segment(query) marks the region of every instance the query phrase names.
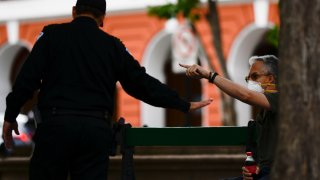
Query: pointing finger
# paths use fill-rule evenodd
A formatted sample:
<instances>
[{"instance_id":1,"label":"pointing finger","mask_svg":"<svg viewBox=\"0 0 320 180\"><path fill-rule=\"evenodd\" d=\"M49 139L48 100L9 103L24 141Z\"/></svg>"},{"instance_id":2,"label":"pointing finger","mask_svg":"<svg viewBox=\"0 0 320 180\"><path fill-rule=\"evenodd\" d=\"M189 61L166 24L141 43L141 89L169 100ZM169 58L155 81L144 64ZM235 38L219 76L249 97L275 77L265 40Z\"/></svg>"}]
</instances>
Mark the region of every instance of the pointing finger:
<instances>
[{"instance_id":1,"label":"pointing finger","mask_svg":"<svg viewBox=\"0 0 320 180\"><path fill-rule=\"evenodd\" d=\"M180 66L184 68L188 68L192 66L190 65L188 65L179 63Z\"/></svg>"}]
</instances>

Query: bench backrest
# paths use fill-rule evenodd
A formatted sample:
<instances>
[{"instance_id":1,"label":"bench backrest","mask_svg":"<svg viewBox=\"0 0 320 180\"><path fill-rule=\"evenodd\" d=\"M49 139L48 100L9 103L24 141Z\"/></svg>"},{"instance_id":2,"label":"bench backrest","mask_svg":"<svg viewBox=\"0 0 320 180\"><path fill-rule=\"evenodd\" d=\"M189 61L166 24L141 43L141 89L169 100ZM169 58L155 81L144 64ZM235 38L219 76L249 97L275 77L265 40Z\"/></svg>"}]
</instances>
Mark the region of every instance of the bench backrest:
<instances>
[{"instance_id":1,"label":"bench backrest","mask_svg":"<svg viewBox=\"0 0 320 180\"><path fill-rule=\"evenodd\" d=\"M248 133L247 131L247 127L231 127L187 127L153 128L127 128L125 132L125 142L127 146L242 146L246 144L247 137Z\"/></svg>"}]
</instances>

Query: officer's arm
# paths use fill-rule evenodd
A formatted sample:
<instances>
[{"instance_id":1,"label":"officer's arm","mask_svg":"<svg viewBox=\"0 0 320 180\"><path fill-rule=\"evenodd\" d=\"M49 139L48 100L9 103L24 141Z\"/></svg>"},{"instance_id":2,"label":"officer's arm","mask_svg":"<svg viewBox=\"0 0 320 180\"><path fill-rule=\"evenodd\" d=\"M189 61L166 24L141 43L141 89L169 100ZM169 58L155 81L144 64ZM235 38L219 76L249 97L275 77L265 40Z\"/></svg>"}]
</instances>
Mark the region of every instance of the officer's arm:
<instances>
[{"instance_id":1,"label":"officer's arm","mask_svg":"<svg viewBox=\"0 0 320 180\"><path fill-rule=\"evenodd\" d=\"M34 91L40 88L41 78L43 74L43 70L48 53L49 45L49 39L45 28L42 33L39 37L32 50L30 54L24 63L17 77L13 87L12 92L8 95L6 99L7 107L5 114L5 120L11 122L15 122L16 118L19 113L21 108L25 103L25 102L33 97Z\"/></svg>"},{"instance_id":2,"label":"officer's arm","mask_svg":"<svg viewBox=\"0 0 320 180\"><path fill-rule=\"evenodd\" d=\"M184 112L188 112L190 107L190 103L185 101L180 98L176 92L172 90L167 86L156 79L147 74L144 67L141 67L139 63L134 59L126 49L124 45L119 41L115 44L117 44L117 52L120 57L118 64L119 65L117 70L120 83L126 92L132 96L154 106L167 108L171 108L180 110Z\"/></svg>"}]
</instances>

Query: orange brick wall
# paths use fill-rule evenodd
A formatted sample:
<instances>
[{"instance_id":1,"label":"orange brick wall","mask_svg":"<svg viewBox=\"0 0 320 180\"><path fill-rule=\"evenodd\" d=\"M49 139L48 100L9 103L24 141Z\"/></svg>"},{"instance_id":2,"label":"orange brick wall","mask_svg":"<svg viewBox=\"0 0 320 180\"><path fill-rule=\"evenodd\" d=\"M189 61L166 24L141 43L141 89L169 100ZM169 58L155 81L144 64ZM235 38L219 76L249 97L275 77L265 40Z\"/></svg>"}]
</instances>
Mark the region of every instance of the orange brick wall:
<instances>
[{"instance_id":1,"label":"orange brick wall","mask_svg":"<svg viewBox=\"0 0 320 180\"><path fill-rule=\"evenodd\" d=\"M280 9L279 9L278 5L274 4L270 6L269 18L269 22L270 21L278 25L280 25L280 21L279 12Z\"/></svg>"},{"instance_id":2,"label":"orange brick wall","mask_svg":"<svg viewBox=\"0 0 320 180\"><path fill-rule=\"evenodd\" d=\"M7 43L7 35L6 26L4 25L0 25L0 45L5 43L6 41Z\"/></svg>"},{"instance_id":3,"label":"orange brick wall","mask_svg":"<svg viewBox=\"0 0 320 180\"><path fill-rule=\"evenodd\" d=\"M120 38L126 46L130 52L140 63L145 50L148 44L155 34L162 29L164 21L159 21L158 19L149 17L146 13L136 13L134 14L126 14L114 16L108 16L106 20L104 30L109 33L115 36ZM118 108L118 113L119 117L124 117L130 121L133 126L140 126L140 102L136 99L126 94L123 89L119 87L118 90L119 95Z\"/></svg>"}]
</instances>

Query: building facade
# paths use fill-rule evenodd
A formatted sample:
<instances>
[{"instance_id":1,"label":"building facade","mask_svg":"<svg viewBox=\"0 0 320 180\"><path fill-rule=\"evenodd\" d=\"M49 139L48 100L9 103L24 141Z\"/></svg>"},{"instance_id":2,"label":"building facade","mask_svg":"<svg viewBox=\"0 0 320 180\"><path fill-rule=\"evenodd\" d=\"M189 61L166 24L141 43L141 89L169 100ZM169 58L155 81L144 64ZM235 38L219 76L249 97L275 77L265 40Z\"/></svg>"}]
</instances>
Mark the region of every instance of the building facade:
<instances>
[{"instance_id":1,"label":"building facade","mask_svg":"<svg viewBox=\"0 0 320 180\"><path fill-rule=\"evenodd\" d=\"M148 15L146 11L146 2L150 5L157 5L165 2L160 1L156 2L139 0L135 3L126 2L129 7L122 7L123 0L115 1L109 0L107 10L107 16L105 20L103 30L120 38L134 57L145 67L148 73L174 89L183 97L191 101L211 98L215 99L211 105L191 114L187 115L170 110L153 107L131 97L125 93L120 84L117 85L115 117L123 117L134 126L149 126L156 127L189 125L200 126L221 126L223 115L220 91L213 85L204 80L196 81L187 79L183 74L177 74L171 71L172 62L171 53L172 45L171 40L172 34L164 29L166 21ZM71 8L76 2L63 2L64 4L56 14L51 14L49 9L46 13L41 11L33 16L31 12L21 12L21 17L9 14L5 9L16 8L22 6L31 6L34 0L30 0L24 5L19 5L24 1L9 2L0 2L0 112L5 112L5 97L10 91L16 75L36 40L43 27L48 24L66 22L71 21ZM255 22L255 14L252 1L234 1L220 1L218 6L223 52L226 58L228 71L233 81L245 85L244 78L249 69L248 58L252 56L261 42L264 34L276 24L280 24L277 3L271 1L268 5L268 23L265 27L258 26ZM212 37L209 24L204 17L208 10L205 1L200 9L201 18L195 25L199 35L198 39L204 54L197 62L208 67L209 61L219 73L220 67L212 42ZM250 107L238 101L236 103L237 121L238 125L245 125L252 115ZM62 3L58 1L53 1L43 5L50 9L50 3ZM27 112L32 102L21 110ZM24 13L29 13L31 17L23 16ZM37 11L36 7L33 11Z\"/></svg>"}]
</instances>

